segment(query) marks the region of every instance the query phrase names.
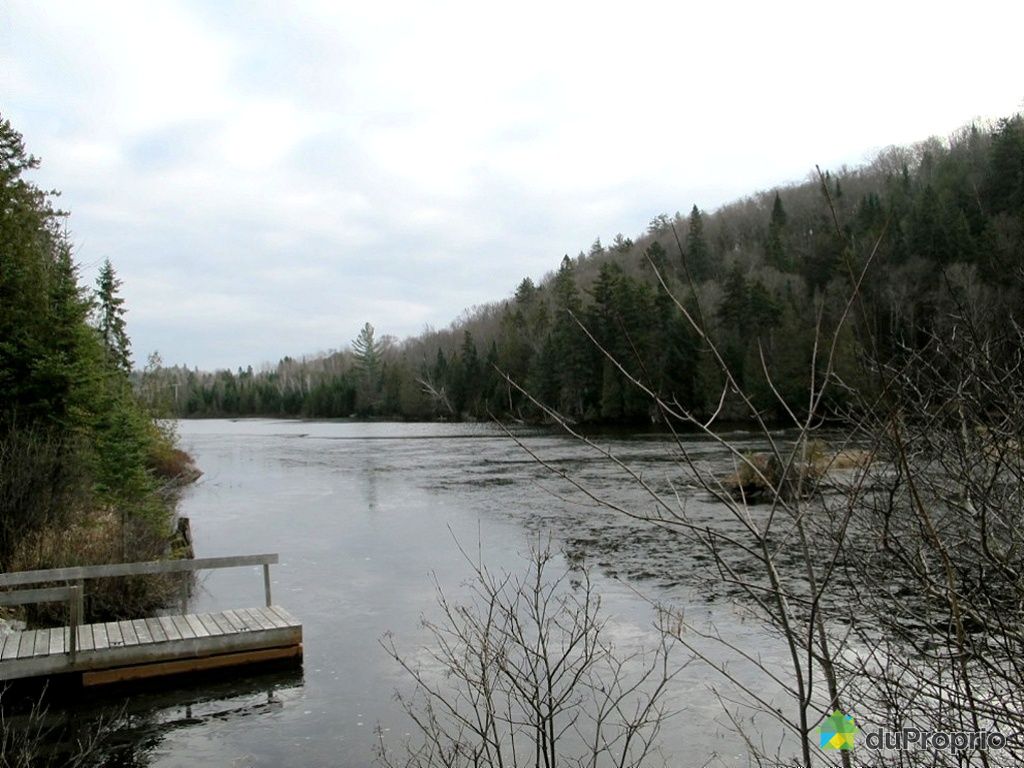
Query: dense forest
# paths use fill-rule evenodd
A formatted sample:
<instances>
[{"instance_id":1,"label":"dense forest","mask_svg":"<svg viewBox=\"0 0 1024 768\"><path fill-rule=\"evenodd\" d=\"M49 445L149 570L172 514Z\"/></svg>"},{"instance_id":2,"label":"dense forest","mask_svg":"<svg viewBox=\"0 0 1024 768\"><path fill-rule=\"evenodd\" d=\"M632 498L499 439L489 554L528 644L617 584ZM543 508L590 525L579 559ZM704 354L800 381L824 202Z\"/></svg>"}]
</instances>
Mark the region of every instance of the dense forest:
<instances>
[{"instance_id":1,"label":"dense forest","mask_svg":"<svg viewBox=\"0 0 1024 768\"><path fill-rule=\"evenodd\" d=\"M132 390L130 350L119 280L107 261L92 291L80 284L64 213L55 207L54 194L39 189L25 176L38 165L9 121L0 119L0 511L0 570L7 571L163 557L168 554L177 485L190 470L187 457L174 447L174 435L158 423ZM160 600L159 586L142 580L130 584L106 579L102 589L92 590L87 608L91 615L116 616L150 600Z\"/></svg>"},{"instance_id":2,"label":"dense forest","mask_svg":"<svg viewBox=\"0 0 1024 768\"><path fill-rule=\"evenodd\" d=\"M962 305L983 308L1000 323L1021 319L1022 298L1006 278L1024 267L1024 117L1017 115L986 125L970 125L944 140L934 138L911 147L888 148L863 167L814 174L804 183L762 192L707 214L695 204L687 215L658 215L635 240L618 234L609 246L596 241L537 284L525 278L509 300L472 309L450 327L398 342L366 325L345 351L303 359L284 358L273 369L206 372L160 366L157 357L135 380L148 402L178 416L230 416L381 417L415 419L539 419L543 415L532 399L553 406L569 420L608 423L658 420L651 401L629 379L699 415L718 407L722 390L721 374L700 334L715 340L739 383L768 418L779 415L780 402L771 389L792 400L807 391L815 342L835 327L856 283L858 303L837 348L836 374L852 387L864 386L856 362L869 342L873 360L906 353L942 329L949 309ZM723 413L740 413L726 400Z\"/></svg>"}]
</instances>

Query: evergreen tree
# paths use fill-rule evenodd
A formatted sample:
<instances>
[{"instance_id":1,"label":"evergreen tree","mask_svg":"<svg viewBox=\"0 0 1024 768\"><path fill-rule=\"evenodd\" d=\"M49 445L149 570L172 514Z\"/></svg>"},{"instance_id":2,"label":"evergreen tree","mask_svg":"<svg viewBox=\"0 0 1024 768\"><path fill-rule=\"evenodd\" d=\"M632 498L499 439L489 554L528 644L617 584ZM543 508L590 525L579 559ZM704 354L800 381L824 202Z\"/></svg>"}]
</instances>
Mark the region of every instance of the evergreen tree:
<instances>
[{"instance_id":1,"label":"evergreen tree","mask_svg":"<svg viewBox=\"0 0 1024 768\"><path fill-rule=\"evenodd\" d=\"M788 218L784 209L780 196L776 193L772 209L765 249L765 260L767 264L782 272L791 270L791 264L787 257L783 241L784 232Z\"/></svg>"},{"instance_id":2,"label":"evergreen tree","mask_svg":"<svg viewBox=\"0 0 1024 768\"><path fill-rule=\"evenodd\" d=\"M643 266L648 269L654 268L664 281L668 279L667 268L668 264L667 259L667 253L660 243L654 241L645 251L643 262Z\"/></svg>"},{"instance_id":3,"label":"evergreen tree","mask_svg":"<svg viewBox=\"0 0 1024 768\"><path fill-rule=\"evenodd\" d=\"M529 305L535 298L537 290L532 280L526 276L520 283L515 292L515 300L518 305L523 306Z\"/></svg>"},{"instance_id":4,"label":"evergreen tree","mask_svg":"<svg viewBox=\"0 0 1024 768\"><path fill-rule=\"evenodd\" d=\"M689 278L698 283L711 276L711 253L705 239L703 216L695 204L691 211L686 242L684 273L689 275Z\"/></svg>"},{"instance_id":5,"label":"evergreen tree","mask_svg":"<svg viewBox=\"0 0 1024 768\"><path fill-rule=\"evenodd\" d=\"M131 374L130 342L126 329L124 299L118 294L122 283L117 277L109 259L104 261L97 279L97 327L110 365L126 374Z\"/></svg>"},{"instance_id":6,"label":"evergreen tree","mask_svg":"<svg viewBox=\"0 0 1024 768\"><path fill-rule=\"evenodd\" d=\"M352 342L352 347L359 384L357 402L357 409L364 414L373 413L378 403L381 381L381 352L379 344L375 339L375 328L367 321L357 337Z\"/></svg>"},{"instance_id":7,"label":"evergreen tree","mask_svg":"<svg viewBox=\"0 0 1024 768\"><path fill-rule=\"evenodd\" d=\"M613 240L612 245L612 251L618 254L624 254L630 251L634 245L633 241L629 238L624 237L621 233L618 233Z\"/></svg>"},{"instance_id":8,"label":"evergreen tree","mask_svg":"<svg viewBox=\"0 0 1024 768\"><path fill-rule=\"evenodd\" d=\"M90 523L90 551L99 552L116 536L123 557L130 536L140 559L163 556L170 511L167 495L155 478L173 445L153 421L129 388L129 343L123 327L123 307L112 268L105 264L108 348L101 333L89 325L90 305L79 282L64 224L65 215L53 207L49 197L24 176L38 165L8 121L0 119L0 499L5 500L0 520L0 562L6 562L15 547L31 539L37 531ZM114 531L108 517L98 522L91 519L94 508L121 511L119 530ZM69 551L56 557L80 557L82 553Z\"/></svg>"},{"instance_id":9,"label":"evergreen tree","mask_svg":"<svg viewBox=\"0 0 1024 768\"><path fill-rule=\"evenodd\" d=\"M479 415L479 401L481 389L481 369L476 346L470 331L466 330L463 335L463 339L458 360L458 369L453 390L453 403L458 413L467 412L475 417Z\"/></svg>"},{"instance_id":10,"label":"evergreen tree","mask_svg":"<svg viewBox=\"0 0 1024 768\"><path fill-rule=\"evenodd\" d=\"M658 342L654 347L656 389L664 401L678 403L688 409L694 407L696 400L695 388L697 361L696 357L697 340L690 325L679 311L675 303L665 291L661 290L656 294L655 305L656 330Z\"/></svg>"},{"instance_id":11,"label":"evergreen tree","mask_svg":"<svg viewBox=\"0 0 1024 768\"><path fill-rule=\"evenodd\" d=\"M71 249L62 229L65 215L53 207L49 197L23 176L40 165L26 150L21 136L7 120L0 120L0 406L6 415L41 419L67 424L72 410L90 407L82 401L83 387L90 382L90 345L85 324L88 306L77 283L77 271L71 259Z\"/></svg>"},{"instance_id":12,"label":"evergreen tree","mask_svg":"<svg viewBox=\"0 0 1024 768\"><path fill-rule=\"evenodd\" d=\"M1024 214L1024 115L1019 114L1001 121L993 137L990 153L990 170L984 189L988 205L993 214L1005 213L1018 218Z\"/></svg>"},{"instance_id":13,"label":"evergreen tree","mask_svg":"<svg viewBox=\"0 0 1024 768\"><path fill-rule=\"evenodd\" d=\"M448 365L447 360L442 349L438 346L434 364L430 371L430 379L434 382L435 386L442 386L447 383L448 373Z\"/></svg>"},{"instance_id":14,"label":"evergreen tree","mask_svg":"<svg viewBox=\"0 0 1024 768\"><path fill-rule=\"evenodd\" d=\"M717 313L720 323L730 331L741 334L745 331L748 318L749 302L748 286L744 272L741 266L737 262L728 272L723 288L723 297Z\"/></svg>"},{"instance_id":15,"label":"evergreen tree","mask_svg":"<svg viewBox=\"0 0 1024 768\"><path fill-rule=\"evenodd\" d=\"M747 295L747 308L750 324L756 334L762 338L768 335L768 332L778 324L781 313L781 309L778 303L760 280L755 280L749 284Z\"/></svg>"},{"instance_id":16,"label":"evergreen tree","mask_svg":"<svg viewBox=\"0 0 1024 768\"><path fill-rule=\"evenodd\" d=\"M582 306L572 261L566 254L552 284L552 295L554 303L554 320L551 335L551 353L555 358L548 363L556 365L559 394L557 401L560 411L570 419L578 419L584 415L589 381L589 363L592 347L579 325Z\"/></svg>"},{"instance_id":17,"label":"evergreen tree","mask_svg":"<svg viewBox=\"0 0 1024 768\"><path fill-rule=\"evenodd\" d=\"M602 348L617 359L623 359L617 300L620 294L620 284L625 277L621 267L615 262L605 262L601 267L597 278L590 291L593 301L588 316L588 327ZM597 353L597 368L600 372L599 416L608 420L617 420L623 417L623 400L624 380L620 371L602 351Z\"/></svg>"}]
</instances>

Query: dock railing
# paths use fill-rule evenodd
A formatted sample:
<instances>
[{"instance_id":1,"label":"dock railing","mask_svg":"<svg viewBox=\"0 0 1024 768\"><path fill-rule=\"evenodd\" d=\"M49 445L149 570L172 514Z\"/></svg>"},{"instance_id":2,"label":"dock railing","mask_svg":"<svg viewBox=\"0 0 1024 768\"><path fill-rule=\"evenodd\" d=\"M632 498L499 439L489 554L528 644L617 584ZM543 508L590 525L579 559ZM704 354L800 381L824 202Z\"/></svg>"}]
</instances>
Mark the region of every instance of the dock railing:
<instances>
[{"instance_id":1,"label":"dock railing","mask_svg":"<svg viewBox=\"0 0 1024 768\"><path fill-rule=\"evenodd\" d=\"M270 566L279 562L278 553L233 556L135 562L0 573L0 589L63 581L67 585L46 588L20 589L0 593L0 606L20 605L47 602L67 602L69 606L69 635L66 649L73 660L77 654L77 629L84 621L84 581L92 579L160 574L194 572L201 570L262 565L264 580L265 601L267 608L272 605Z\"/></svg>"}]
</instances>

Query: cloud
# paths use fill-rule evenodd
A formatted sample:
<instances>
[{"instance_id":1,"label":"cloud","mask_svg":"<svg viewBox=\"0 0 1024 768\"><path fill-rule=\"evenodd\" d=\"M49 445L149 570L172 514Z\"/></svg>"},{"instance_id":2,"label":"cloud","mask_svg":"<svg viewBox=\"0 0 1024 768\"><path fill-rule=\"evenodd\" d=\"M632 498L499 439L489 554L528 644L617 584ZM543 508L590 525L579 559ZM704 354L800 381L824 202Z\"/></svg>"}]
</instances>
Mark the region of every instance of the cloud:
<instances>
[{"instance_id":1,"label":"cloud","mask_svg":"<svg viewBox=\"0 0 1024 768\"><path fill-rule=\"evenodd\" d=\"M977 115L1000 116L1021 106L1015 37L1023 11L983 1L966 14L866 2L850 8L818 3L600 4L523 2L510 7L466 2L298 2L34 3L18 0L1 11L0 68L5 112L43 161L38 183L61 189L85 277L109 256L122 277L137 358L158 347L166 361L208 367L254 364L345 345L366 321L398 337L447 323L467 306L507 295L524 275L540 276L599 236L634 235L657 213L717 206L745 193L802 177L810 167L861 161L875 148L947 131Z\"/></svg>"}]
</instances>

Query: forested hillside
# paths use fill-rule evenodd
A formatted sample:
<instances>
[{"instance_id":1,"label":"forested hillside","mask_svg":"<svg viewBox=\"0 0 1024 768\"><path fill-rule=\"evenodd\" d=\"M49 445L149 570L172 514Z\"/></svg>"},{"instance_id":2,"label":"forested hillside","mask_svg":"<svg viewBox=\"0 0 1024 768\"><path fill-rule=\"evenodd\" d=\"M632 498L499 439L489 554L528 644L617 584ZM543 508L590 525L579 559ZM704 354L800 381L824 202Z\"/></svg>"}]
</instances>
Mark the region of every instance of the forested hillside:
<instances>
[{"instance_id":1,"label":"forested hillside","mask_svg":"<svg viewBox=\"0 0 1024 768\"><path fill-rule=\"evenodd\" d=\"M318 417L371 416L417 419L498 417L531 420L542 416L528 397L501 378L503 373L537 399L575 421L630 422L657 419L650 400L628 381L629 376L697 414L717 408L723 383L698 328L717 341L738 381L770 418L781 406L771 387L793 402L806 393L815 341L836 324L866 265L856 305L837 348L837 372L850 386L863 386L856 361L869 344L874 361L905 353L942 328L948 309L966 304L1001 325L1021 318L1022 298L1006 278L1024 266L1024 118L1017 115L990 125L971 125L944 140L932 139L909 148L890 148L864 167L813 174L806 183L762 192L707 214L696 205L686 214L658 215L636 240L619 235L608 246L598 241L536 285L526 277L509 300L473 309L447 329L396 342L366 326L344 352L308 359L285 358L274 369L207 372L150 366L138 381L146 397L181 416L273 415Z\"/></svg>"},{"instance_id":2,"label":"forested hillside","mask_svg":"<svg viewBox=\"0 0 1024 768\"><path fill-rule=\"evenodd\" d=\"M39 189L28 177L39 162L27 152L21 137L7 120L0 119L0 513L0 570L6 571L163 557L168 554L174 507L174 489L189 462L174 446L173 435L155 421L132 390L130 347L119 280L108 261L101 270L95 291L80 285L64 214L54 206L53 194ZM91 616L117 616L151 600L161 601L158 586L141 580L131 585L109 580L91 592L87 607Z\"/></svg>"}]
</instances>

